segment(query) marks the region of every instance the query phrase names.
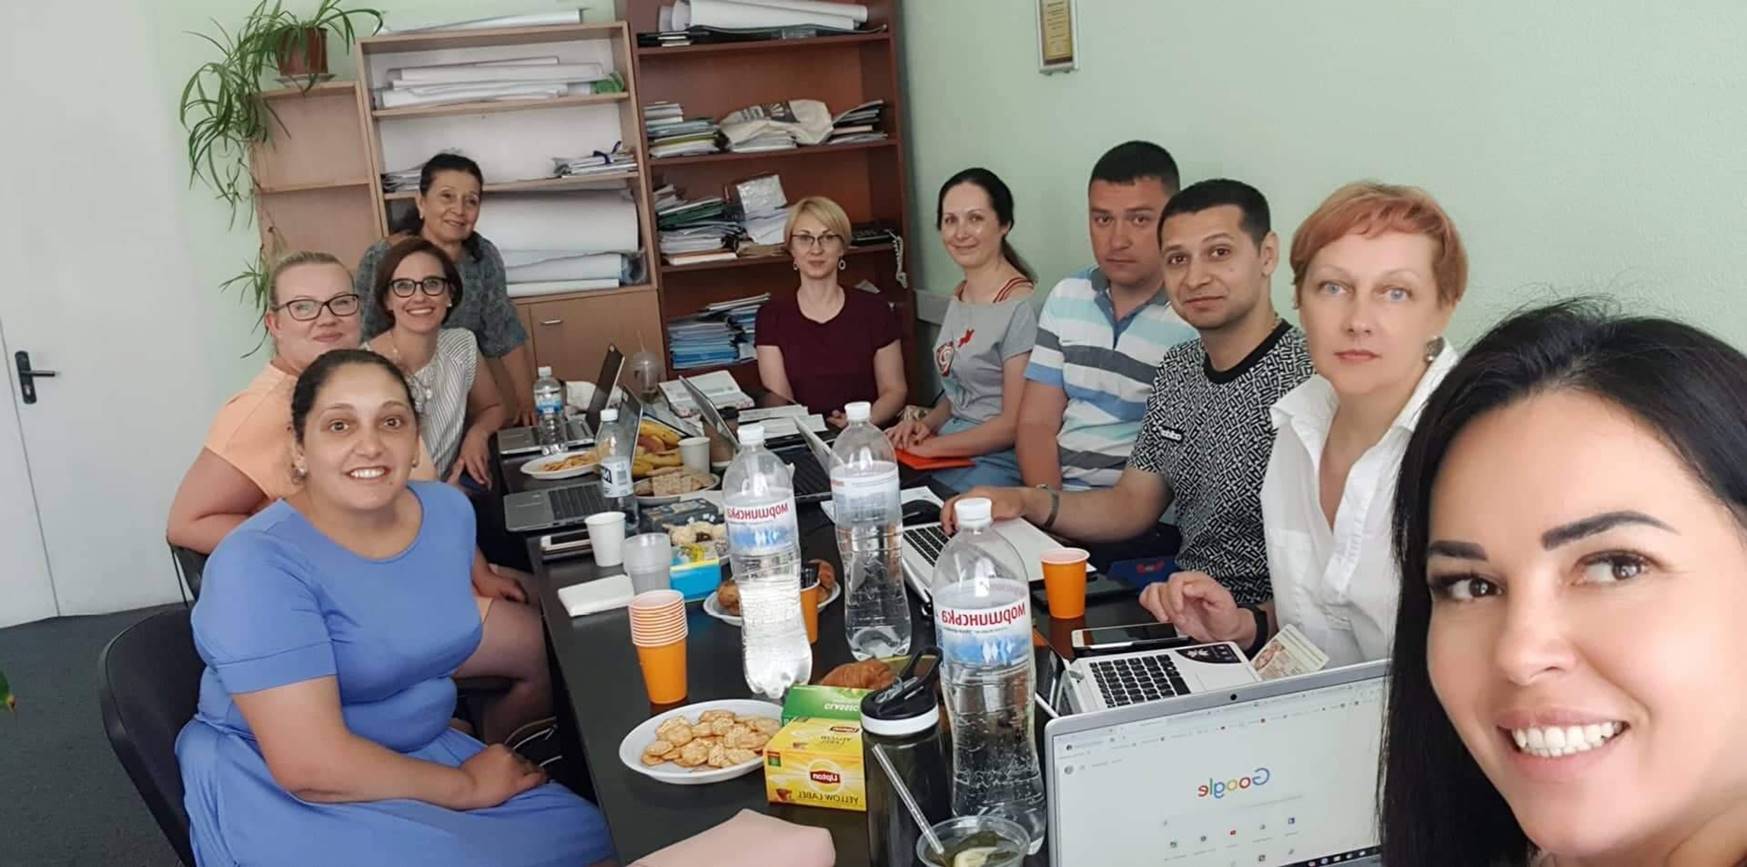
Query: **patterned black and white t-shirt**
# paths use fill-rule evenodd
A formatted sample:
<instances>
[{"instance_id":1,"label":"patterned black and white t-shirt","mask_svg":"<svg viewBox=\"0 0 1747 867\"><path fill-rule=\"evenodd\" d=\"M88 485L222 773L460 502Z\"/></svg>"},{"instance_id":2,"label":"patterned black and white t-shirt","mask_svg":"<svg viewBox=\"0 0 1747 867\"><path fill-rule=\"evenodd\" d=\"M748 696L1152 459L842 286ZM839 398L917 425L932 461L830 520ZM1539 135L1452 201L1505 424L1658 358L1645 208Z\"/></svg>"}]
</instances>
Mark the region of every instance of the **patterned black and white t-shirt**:
<instances>
[{"instance_id":1,"label":"patterned black and white t-shirt","mask_svg":"<svg viewBox=\"0 0 1747 867\"><path fill-rule=\"evenodd\" d=\"M1163 477L1172 494L1183 540L1176 564L1179 570L1205 572L1230 590L1239 604L1260 604L1271 597L1259 495L1274 439L1269 407L1314 373L1301 332L1283 320L1262 344L1232 369L1215 372L1199 339L1169 349L1160 362L1130 466Z\"/></svg>"}]
</instances>

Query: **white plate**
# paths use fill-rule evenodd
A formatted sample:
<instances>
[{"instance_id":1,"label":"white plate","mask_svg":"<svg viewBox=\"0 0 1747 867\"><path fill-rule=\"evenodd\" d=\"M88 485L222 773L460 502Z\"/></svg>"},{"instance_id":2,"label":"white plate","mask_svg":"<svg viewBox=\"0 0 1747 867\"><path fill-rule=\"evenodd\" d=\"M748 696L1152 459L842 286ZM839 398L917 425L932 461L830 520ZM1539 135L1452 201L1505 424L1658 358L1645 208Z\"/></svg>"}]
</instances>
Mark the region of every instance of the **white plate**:
<instances>
[{"instance_id":1,"label":"white plate","mask_svg":"<svg viewBox=\"0 0 1747 867\"><path fill-rule=\"evenodd\" d=\"M579 468L551 472L543 471L542 467L559 462L582 452L571 452L562 454L536 458L525 463L520 467L523 473L536 479L549 480L567 479L593 473L598 467L598 461Z\"/></svg>"},{"instance_id":2,"label":"white plate","mask_svg":"<svg viewBox=\"0 0 1747 867\"><path fill-rule=\"evenodd\" d=\"M741 764L719 769L712 768L696 771L685 769L671 762L651 767L643 765L640 759L643 748L656 739L656 729L667 720L681 715L693 723L704 710L725 710L741 716L757 716L780 720L782 711L781 706L765 701L745 699L700 702L669 711L645 721L630 732L622 741L619 748L620 761L630 769L661 782L677 785L701 785L733 779L747 774L762 766L762 757Z\"/></svg>"},{"instance_id":3,"label":"white plate","mask_svg":"<svg viewBox=\"0 0 1747 867\"><path fill-rule=\"evenodd\" d=\"M711 591L704 601L703 608L706 614L731 625L738 627L742 624L742 617L729 614L722 609L719 604L716 591ZM833 587L831 592L817 606L822 610L841 595L843 582L839 581Z\"/></svg>"},{"instance_id":4,"label":"white plate","mask_svg":"<svg viewBox=\"0 0 1747 867\"><path fill-rule=\"evenodd\" d=\"M657 496L636 495L635 498L639 504L652 506L669 504L687 498L694 498L701 493L717 488L720 484L721 480L719 475L712 474L710 485L685 494Z\"/></svg>"}]
</instances>

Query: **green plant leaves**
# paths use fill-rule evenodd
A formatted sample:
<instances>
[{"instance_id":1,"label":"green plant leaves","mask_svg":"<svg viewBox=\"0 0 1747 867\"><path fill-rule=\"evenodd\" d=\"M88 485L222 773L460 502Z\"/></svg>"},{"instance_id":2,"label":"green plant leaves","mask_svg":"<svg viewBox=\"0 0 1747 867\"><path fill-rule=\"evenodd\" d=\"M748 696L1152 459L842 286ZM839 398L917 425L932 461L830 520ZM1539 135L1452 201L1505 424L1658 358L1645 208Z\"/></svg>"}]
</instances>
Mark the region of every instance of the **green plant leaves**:
<instances>
[{"instance_id":1,"label":"green plant leaves","mask_svg":"<svg viewBox=\"0 0 1747 867\"><path fill-rule=\"evenodd\" d=\"M0 706L4 706L9 711L16 711L16 700L11 691L10 687L3 671L0 671Z\"/></svg>"}]
</instances>

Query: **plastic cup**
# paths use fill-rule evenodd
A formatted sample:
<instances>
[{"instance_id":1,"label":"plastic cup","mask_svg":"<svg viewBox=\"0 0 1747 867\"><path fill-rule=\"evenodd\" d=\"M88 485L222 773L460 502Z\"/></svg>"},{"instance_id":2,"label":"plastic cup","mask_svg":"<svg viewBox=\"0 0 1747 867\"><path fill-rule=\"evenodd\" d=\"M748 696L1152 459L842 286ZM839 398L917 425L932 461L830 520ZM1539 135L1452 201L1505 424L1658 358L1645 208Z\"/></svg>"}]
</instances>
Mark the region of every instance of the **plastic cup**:
<instances>
[{"instance_id":1,"label":"plastic cup","mask_svg":"<svg viewBox=\"0 0 1747 867\"><path fill-rule=\"evenodd\" d=\"M689 470L695 473L709 474L711 470L711 440L707 437L689 437L679 441L678 445L683 465Z\"/></svg>"},{"instance_id":2,"label":"plastic cup","mask_svg":"<svg viewBox=\"0 0 1747 867\"><path fill-rule=\"evenodd\" d=\"M800 603L809 643L816 643L819 631L818 622L818 612L821 588L816 575L810 579L803 577L803 584L800 594Z\"/></svg>"},{"instance_id":3,"label":"plastic cup","mask_svg":"<svg viewBox=\"0 0 1747 867\"><path fill-rule=\"evenodd\" d=\"M688 631L683 596L670 588L642 593L635 596L627 607L632 642L640 646L647 645L652 646L664 644L684 637Z\"/></svg>"},{"instance_id":4,"label":"plastic cup","mask_svg":"<svg viewBox=\"0 0 1747 867\"><path fill-rule=\"evenodd\" d=\"M639 593L670 588L672 547L669 537L664 533L645 533L626 539L623 555L625 569L632 581L635 592Z\"/></svg>"},{"instance_id":5,"label":"plastic cup","mask_svg":"<svg viewBox=\"0 0 1747 867\"><path fill-rule=\"evenodd\" d=\"M916 854L921 863L930 867L953 867L954 861L963 853L975 850L989 850L981 863L986 867L1017 867L1022 864L1032 844L1025 829L1009 819L993 815L974 815L953 818L933 825L931 829L945 849L945 854L935 851L925 834L917 839Z\"/></svg>"},{"instance_id":6,"label":"plastic cup","mask_svg":"<svg viewBox=\"0 0 1747 867\"><path fill-rule=\"evenodd\" d=\"M1045 551L1041 557L1049 615L1053 618L1070 619L1084 617L1085 611L1088 551L1077 548L1056 548Z\"/></svg>"},{"instance_id":7,"label":"plastic cup","mask_svg":"<svg viewBox=\"0 0 1747 867\"><path fill-rule=\"evenodd\" d=\"M602 567L618 566L623 562L623 550L625 538L625 513L614 511L608 511L589 515L585 521L596 565Z\"/></svg>"},{"instance_id":8,"label":"plastic cup","mask_svg":"<svg viewBox=\"0 0 1747 867\"><path fill-rule=\"evenodd\" d=\"M636 649L648 697L651 702L657 704L668 704L682 701L687 696L686 641L683 636L667 643L653 646L638 644Z\"/></svg>"}]
</instances>

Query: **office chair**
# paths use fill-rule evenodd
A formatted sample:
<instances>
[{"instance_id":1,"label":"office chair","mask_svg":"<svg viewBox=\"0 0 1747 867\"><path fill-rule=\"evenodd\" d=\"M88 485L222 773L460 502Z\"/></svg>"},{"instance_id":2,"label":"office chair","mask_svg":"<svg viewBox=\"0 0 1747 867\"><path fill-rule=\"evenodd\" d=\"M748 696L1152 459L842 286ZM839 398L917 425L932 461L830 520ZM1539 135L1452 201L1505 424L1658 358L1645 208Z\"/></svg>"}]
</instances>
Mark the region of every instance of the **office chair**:
<instances>
[{"instance_id":1,"label":"office chair","mask_svg":"<svg viewBox=\"0 0 1747 867\"><path fill-rule=\"evenodd\" d=\"M169 843L187 867L195 867L183 799L184 790L175 748L176 738L185 724L195 715L204 664L195 651L189 613L185 608L157 613L127 628L108 643L99 657L100 701L103 721L111 746Z\"/></svg>"},{"instance_id":2,"label":"office chair","mask_svg":"<svg viewBox=\"0 0 1747 867\"><path fill-rule=\"evenodd\" d=\"M198 601L203 571L209 556L185 547L169 544L173 562L191 601Z\"/></svg>"}]
</instances>

